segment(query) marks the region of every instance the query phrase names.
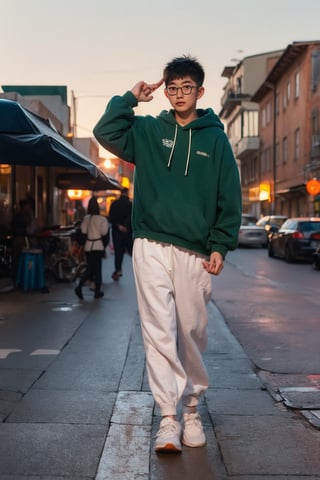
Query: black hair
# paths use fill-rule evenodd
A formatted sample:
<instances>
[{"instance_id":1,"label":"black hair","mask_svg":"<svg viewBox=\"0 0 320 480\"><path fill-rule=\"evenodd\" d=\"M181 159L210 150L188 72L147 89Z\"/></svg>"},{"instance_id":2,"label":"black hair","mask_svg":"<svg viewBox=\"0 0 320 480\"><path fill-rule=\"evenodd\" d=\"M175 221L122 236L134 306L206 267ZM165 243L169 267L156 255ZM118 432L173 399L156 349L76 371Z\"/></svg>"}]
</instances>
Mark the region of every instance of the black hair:
<instances>
[{"instance_id":1,"label":"black hair","mask_svg":"<svg viewBox=\"0 0 320 480\"><path fill-rule=\"evenodd\" d=\"M100 210L98 202L95 196L91 197L88 203L87 213L90 215L98 215L100 214Z\"/></svg>"},{"instance_id":2,"label":"black hair","mask_svg":"<svg viewBox=\"0 0 320 480\"><path fill-rule=\"evenodd\" d=\"M190 76L195 82L198 86L202 86L205 76L204 69L195 57L188 56L184 55L184 56L175 58L167 63L163 72L163 76L166 87L171 81L182 78L186 76Z\"/></svg>"}]
</instances>

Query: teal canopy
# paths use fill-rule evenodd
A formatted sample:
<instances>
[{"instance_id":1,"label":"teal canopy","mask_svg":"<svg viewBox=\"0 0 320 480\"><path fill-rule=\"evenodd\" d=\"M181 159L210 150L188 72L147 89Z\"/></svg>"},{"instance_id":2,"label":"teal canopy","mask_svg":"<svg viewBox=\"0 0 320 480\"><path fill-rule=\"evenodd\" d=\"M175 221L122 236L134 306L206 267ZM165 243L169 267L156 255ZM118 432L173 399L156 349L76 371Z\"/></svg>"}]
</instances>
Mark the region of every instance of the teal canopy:
<instances>
[{"instance_id":1,"label":"teal canopy","mask_svg":"<svg viewBox=\"0 0 320 480\"><path fill-rule=\"evenodd\" d=\"M104 184L108 184L109 179L102 170L76 149L63 137L59 134L49 120L46 120L31 112L16 102L8 99L0 99L0 163L12 165L49 166L77 169L83 170L95 178L100 178ZM110 188L121 188L116 180L110 179Z\"/></svg>"}]
</instances>

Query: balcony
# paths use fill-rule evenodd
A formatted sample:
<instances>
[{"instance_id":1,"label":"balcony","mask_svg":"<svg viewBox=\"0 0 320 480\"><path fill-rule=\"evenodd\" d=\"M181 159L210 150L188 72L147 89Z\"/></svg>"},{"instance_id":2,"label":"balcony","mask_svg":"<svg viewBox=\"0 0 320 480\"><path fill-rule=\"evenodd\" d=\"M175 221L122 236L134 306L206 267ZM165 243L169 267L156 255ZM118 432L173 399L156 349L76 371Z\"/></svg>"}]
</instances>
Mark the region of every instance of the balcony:
<instances>
[{"instance_id":1,"label":"balcony","mask_svg":"<svg viewBox=\"0 0 320 480\"><path fill-rule=\"evenodd\" d=\"M240 106L243 101L250 101L251 96L247 94L237 93L231 92L233 91L229 91L224 94L221 101L222 107L222 108L219 114L222 118L228 118L236 106Z\"/></svg>"},{"instance_id":2,"label":"balcony","mask_svg":"<svg viewBox=\"0 0 320 480\"><path fill-rule=\"evenodd\" d=\"M256 136L253 136L249 137L245 137L243 138L238 142L236 154L237 156L240 160L245 159L248 155L253 153L254 152L258 151L258 150L260 146L260 137Z\"/></svg>"}]
</instances>

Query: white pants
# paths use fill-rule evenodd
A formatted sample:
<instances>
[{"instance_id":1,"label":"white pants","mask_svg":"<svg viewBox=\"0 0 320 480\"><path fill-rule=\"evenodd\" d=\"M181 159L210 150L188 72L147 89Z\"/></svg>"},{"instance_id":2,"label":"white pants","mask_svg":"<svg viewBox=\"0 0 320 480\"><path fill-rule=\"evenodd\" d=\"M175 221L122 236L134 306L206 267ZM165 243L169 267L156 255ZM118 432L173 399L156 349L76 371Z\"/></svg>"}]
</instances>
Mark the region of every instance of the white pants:
<instances>
[{"instance_id":1,"label":"white pants","mask_svg":"<svg viewBox=\"0 0 320 480\"><path fill-rule=\"evenodd\" d=\"M184 406L196 406L200 396L208 387L208 377L202 358L202 353L207 345L207 314L206 305L211 295L211 276L205 270L202 265L204 257L194 252L168 244L139 238L134 240L133 257L133 265L137 292L137 296L142 332L145 348L149 384L154 398L160 408L162 415L176 415L178 402L182 399Z\"/></svg>"}]
</instances>

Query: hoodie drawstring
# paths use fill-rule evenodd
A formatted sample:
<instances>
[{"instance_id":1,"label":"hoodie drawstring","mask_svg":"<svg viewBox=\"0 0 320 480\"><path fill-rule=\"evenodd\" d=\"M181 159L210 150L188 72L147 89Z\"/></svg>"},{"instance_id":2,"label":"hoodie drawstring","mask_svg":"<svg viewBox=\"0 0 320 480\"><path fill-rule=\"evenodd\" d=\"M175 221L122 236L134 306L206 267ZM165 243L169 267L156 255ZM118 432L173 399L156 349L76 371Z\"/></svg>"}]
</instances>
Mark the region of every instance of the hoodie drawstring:
<instances>
[{"instance_id":1,"label":"hoodie drawstring","mask_svg":"<svg viewBox=\"0 0 320 480\"><path fill-rule=\"evenodd\" d=\"M186 164L184 175L187 176L188 174L189 165L190 161L191 146L192 140L192 130L190 127L189 132L189 137L188 148ZM176 143L178 128L177 124L175 127L175 131L173 143L168 162L167 167L169 168L171 165L172 158L174 151Z\"/></svg>"},{"instance_id":2,"label":"hoodie drawstring","mask_svg":"<svg viewBox=\"0 0 320 480\"><path fill-rule=\"evenodd\" d=\"M186 165L185 171L184 175L187 176L188 172L190 157L191 147L191 143L192 131L190 127L189 132L189 138L188 151Z\"/></svg>"},{"instance_id":3,"label":"hoodie drawstring","mask_svg":"<svg viewBox=\"0 0 320 480\"><path fill-rule=\"evenodd\" d=\"M175 132L174 137L173 144L170 154L167 166L168 166L168 169L171 165L171 161L173 154L176 142L178 128L176 124L175 128Z\"/></svg>"}]
</instances>

